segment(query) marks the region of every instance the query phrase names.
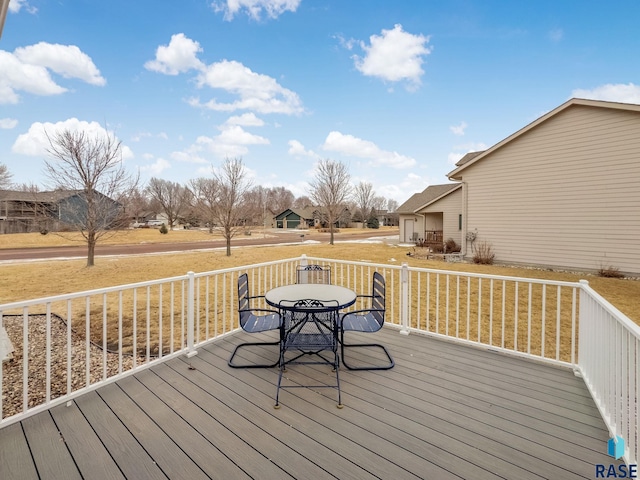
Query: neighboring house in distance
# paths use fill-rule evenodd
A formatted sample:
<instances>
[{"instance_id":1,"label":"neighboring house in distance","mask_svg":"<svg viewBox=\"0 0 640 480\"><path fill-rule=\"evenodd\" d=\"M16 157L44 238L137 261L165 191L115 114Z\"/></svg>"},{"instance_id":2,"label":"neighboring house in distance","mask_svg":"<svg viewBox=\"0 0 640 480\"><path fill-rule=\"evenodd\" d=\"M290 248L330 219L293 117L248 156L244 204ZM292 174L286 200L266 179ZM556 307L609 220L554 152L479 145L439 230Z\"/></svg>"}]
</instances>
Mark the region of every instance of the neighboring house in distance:
<instances>
[{"instance_id":1,"label":"neighboring house in distance","mask_svg":"<svg viewBox=\"0 0 640 480\"><path fill-rule=\"evenodd\" d=\"M490 242L497 262L589 271L612 267L624 273L640 274L640 105L578 99L571 99L490 148L458 162L457 168L448 174L449 179L462 182L462 232L476 232L475 246L481 241ZM462 242L463 251L468 257L472 254L470 242Z\"/></svg>"},{"instance_id":2,"label":"neighboring house in distance","mask_svg":"<svg viewBox=\"0 0 640 480\"><path fill-rule=\"evenodd\" d=\"M82 224L86 209L86 202L83 191L60 190L45 192L31 192L4 190L0 190L0 234L9 233L24 233L36 231L57 231L75 225ZM102 203L100 210L104 215L99 220L103 228L109 228L119 217L122 210L121 204L97 192L98 201Z\"/></svg>"},{"instance_id":3,"label":"neighboring house in distance","mask_svg":"<svg viewBox=\"0 0 640 480\"><path fill-rule=\"evenodd\" d=\"M315 224L314 216L315 208L305 208L303 209L288 209L275 216L275 224L276 228L290 229L301 228L307 228Z\"/></svg>"},{"instance_id":4,"label":"neighboring house in distance","mask_svg":"<svg viewBox=\"0 0 640 480\"><path fill-rule=\"evenodd\" d=\"M399 238L401 242L412 243L420 239L430 242L442 242L452 237L460 246L463 238L462 221L462 185L458 182L449 184L431 185L421 192L413 195L397 209L399 220Z\"/></svg>"}]
</instances>

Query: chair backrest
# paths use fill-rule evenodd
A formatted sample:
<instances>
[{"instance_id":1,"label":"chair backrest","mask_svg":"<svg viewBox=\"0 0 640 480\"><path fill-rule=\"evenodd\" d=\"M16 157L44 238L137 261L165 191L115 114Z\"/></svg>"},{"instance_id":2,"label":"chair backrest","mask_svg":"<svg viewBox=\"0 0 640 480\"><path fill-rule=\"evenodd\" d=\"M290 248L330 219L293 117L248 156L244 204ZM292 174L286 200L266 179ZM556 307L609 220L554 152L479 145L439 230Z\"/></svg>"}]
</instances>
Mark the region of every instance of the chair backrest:
<instances>
[{"instance_id":1,"label":"chair backrest","mask_svg":"<svg viewBox=\"0 0 640 480\"><path fill-rule=\"evenodd\" d=\"M378 272L374 272L372 286L372 303L371 307L374 311L370 312L382 328L384 322L385 310L385 303L386 283L384 277Z\"/></svg>"},{"instance_id":2,"label":"chair backrest","mask_svg":"<svg viewBox=\"0 0 640 480\"><path fill-rule=\"evenodd\" d=\"M248 275L245 273L238 277L238 309L240 312L244 311L249 310L250 306L249 292Z\"/></svg>"},{"instance_id":3,"label":"chair backrest","mask_svg":"<svg viewBox=\"0 0 640 480\"><path fill-rule=\"evenodd\" d=\"M298 266L297 269L297 284L331 284L331 273L330 266L325 266L314 264L308 264L310 265Z\"/></svg>"}]
</instances>

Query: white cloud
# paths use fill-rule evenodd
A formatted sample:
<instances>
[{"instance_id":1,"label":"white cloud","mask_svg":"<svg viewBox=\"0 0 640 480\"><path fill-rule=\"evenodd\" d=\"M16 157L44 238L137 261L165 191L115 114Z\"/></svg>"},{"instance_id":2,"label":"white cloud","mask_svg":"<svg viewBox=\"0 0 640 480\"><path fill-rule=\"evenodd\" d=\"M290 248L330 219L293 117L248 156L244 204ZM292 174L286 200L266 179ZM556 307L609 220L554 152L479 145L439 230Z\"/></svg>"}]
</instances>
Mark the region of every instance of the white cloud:
<instances>
[{"instance_id":1,"label":"white cloud","mask_svg":"<svg viewBox=\"0 0 640 480\"><path fill-rule=\"evenodd\" d=\"M143 65L146 69L169 75L176 75L194 69L202 69L204 65L196 56L202 49L199 43L188 38L182 33L172 35L169 45L162 45L157 48L155 59L147 62Z\"/></svg>"},{"instance_id":2,"label":"white cloud","mask_svg":"<svg viewBox=\"0 0 640 480\"><path fill-rule=\"evenodd\" d=\"M193 106L202 107L217 111L251 110L262 113L298 114L303 111L298 95L278 84L276 80L266 75L256 73L239 62L224 60L206 66L197 77L197 83L199 87L207 86L211 88L221 89L231 94L239 96L239 100L229 103L221 103L214 99L202 104L199 99L191 99L189 103Z\"/></svg>"},{"instance_id":3,"label":"white cloud","mask_svg":"<svg viewBox=\"0 0 640 480\"><path fill-rule=\"evenodd\" d=\"M31 65L23 63L11 53L0 50L0 104L13 104L18 103L19 99L18 91L22 91L38 95L53 95L62 94L68 90L56 84L52 79L47 69L41 66Z\"/></svg>"},{"instance_id":4,"label":"white cloud","mask_svg":"<svg viewBox=\"0 0 640 480\"><path fill-rule=\"evenodd\" d=\"M88 122L79 120L76 118L71 118L64 121L53 123L48 122L44 123L36 122L32 124L27 132L18 136L12 147L12 152L14 153L32 156L48 156L47 150L51 147L47 135L52 138L56 134L65 130L76 131L83 131L88 137L94 136L114 135L102 127L98 122ZM134 154L129 147L122 145L122 157L124 161L133 158Z\"/></svg>"},{"instance_id":5,"label":"white cloud","mask_svg":"<svg viewBox=\"0 0 640 480\"><path fill-rule=\"evenodd\" d=\"M157 158L153 163L145 165L140 167L140 171L150 174L150 176L160 176L163 171L169 168L171 168L171 164L166 160L162 158Z\"/></svg>"},{"instance_id":6,"label":"white cloud","mask_svg":"<svg viewBox=\"0 0 640 480\"><path fill-rule=\"evenodd\" d=\"M264 121L251 112L252 113L247 113L237 116L231 116L224 124L230 125L253 126L264 126Z\"/></svg>"},{"instance_id":7,"label":"white cloud","mask_svg":"<svg viewBox=\"0 0 640 480\"><path fill-rule=\"evenodd\" d=\"M405 32L400 24L396 24L392 30L382 30L382 35L370 35L370 45L368 46L361 42L361 47L367 54L362 58L354 56L356 68L365 75L377 77L390 82L407 81L409 90L417 88L421 82L421 77L424 73L422 66L425 56L431 53L432 49L426 46L431 38L420 35L415 35Z\"/></svg>"},{"instance_id":8,"label":"white cloud","mask_svg":"<svg viewBox=\"0 0 640 480\"><path fill-rule=\"evenodd\" d=\"M18 123L18 120L10 118L0 118L0 129L12 129L16 127Z\"/></svg>"},{"instance_id":9,"label":"white cloud","mask_svg":"<svg viewBox=\"0 0 640 480\"><path fill-rule=\"evenodd\" d=\"M41 42L36 45L18 48L12 53L0 49L0 104L14 104L20 102L19 91L45 96L62 94L68 90L58 84L51 78L50 69L66 78L77 78L95 85L104 85L106 82L90 58L77 47L70 45L57 45Z\"/></svg>"},{"instance_id":10,"label":"white cloud","mask_svg":"<svg viewBox=\"0 0 640 480\"><path fill-rule=\"evenodd\" d=\"M341 34L337 34L332 37L336 39L337 39L340 45L344 48L348 50L352 50L359 42L356 40L352 38L347 39Z\"/></svg>"},{"instance_id":11,"label":"white cloud","mask_svg":"<svg viewBox=\"0 0 640 480\"><path fill-rule=\"evenodd\" d=\"M29 46L17 48L14 52L15 57L25 64L35 65L47 68L61 75L65 78L77 78L93 85L102 86L106 85L106 80L102 76L90 57L74 45L68 45L52 44L44 42Z\"/></svg>"},{"instance_id":12,"label":"white cloud","mask_svg":"<svg viewBox=\"0 0 640 480\"><path fill-rule=\"evenodd\" d=\"M199 136L196 140L196 142L183 151L171 152L171 159L182 162L203 164L205 163L210 163L201 155L206 145L210 144L211 138L204 136Z\"/></svg>"},{"instance_id":13,"label":"white cloud","mask_svg":"<svg viewBox=\"0 0 640 480\"><path fill-rule=\"evenodd\" d=\"M25 0L10 0L9 5L9 12L14 13L18 13L23 7L29 14L35 14L38 10L37 8L32 6Z\"/></svg>"},{"instance_id":14,"label":"white cloud","mask_svg":"<svg viewBox=\"0 0 640 480\"><path fill-rule=\"evenodd\" d=\"M225 0L227 1L218 0L211 3L216 12L224 12L224 19L230 22L240 10L245 10L247 15L254 20L259 20L264 12L269 18L276 18L286 11L295 12L301 1L302 0Z\"/></svg>"},{"instance_id":15,"label":"white cloud","mask_svg":"<svg viewBox=\"0 0 640 480\"><path fill-rule=\"evenodd\" d=\"M288 143L289 147L288 154L294 156L305 156L315 158L320 158L317 154L311 150L306 150L303 144L296 140L290 140Z\"/></svg>"},{"instance_id":16,"label":"white cloud","mask_svg":"<svg viewBox=\"0 0 640 480\"><path fill-rule=\"evenodd\" d=\"M608 84L602 85L590 90L584 89L577 89L572 91L571 97L617 102L640 104L640 86L632 83L627 84Z\"/></svg>"},{"instance_id":17,"label":"white cloud","mask_svg":"<svg viewBox=\"0 0 640 480\"><path fill-rule=\"evenodd\" d=\"M374 165L383 165L395 168L407 168L415 165L417 160L400 154L396 152L391 152L380 149L377 145L370 141L364 140L350 135L346 135L336 131L331 131L327 137L322 148L325 150L338 152L347 155L371 160Z\"/></svg>"},{"instance_id":18,"label":"white cloud","mask_svg":"<svg viewBox=\"0 0 640 480\"><path fill-rule=\"evenodd\" d=\"M463 136L468 125L466 122L462 121L459 125L455 126L456 125L452 126L449 127L452 133L453 133L458 136Z\"/></svg>"},{"instance_id":19,"label":"white cloud","mask_svg":"<svg viewBox=\"0 0 640 480\"><path fill-rule=\"evenodd\" d=\"M248 132L239 125L232 125L224 124L218 128L222 133L213 137L201 136L197 138L196 142L186 149L180 152L173 152L171 155L172 159L186 162L197 163L207 163L207 161L202 155L203 152L208 152L220 158L233 157L241 157L249 152L248 145L266 145L271 144L267 138Z\"/></svg>"},{"instance_id":20,"label":"white cloud","mask_svg":"<svg viewBox=\"0 0 640 480\"><path fill-rule=\"evenodd\" d=\"M407 200L415 193L423 191L428 185L443 183L442 179L436 179L425 176L421 176L411 172L398 182L388 182L383 185L374 185L376 193L379 195L396 200L401 204Z\"/></svg>"},{"instance_id":21,"label":"white cloud","mask_svg":"<svg viewBox=\"0 0 640 480\"><path fill-rule=\"evenodd\" d=\"M248 110L261 113L299 114L303 112L302 104L297 94L283 87L272 77L254 72L240 62L224 60L207 65L200 61L196 56L202 50L198 42L192 40L181 34L173 35L168 46L158 46L155 60L144 63L146 69L169 75L175 75L192 70L197 70L196 84L198 88L208 87L222 90L229 95L239 97L236 101L221 102L214 98L203 102L195 96L187 101L191 106L225 112L232 112L238 110ZM254 118L246 118L240 117L240 121L261 121Z\"/></svg>"}]
</instances>

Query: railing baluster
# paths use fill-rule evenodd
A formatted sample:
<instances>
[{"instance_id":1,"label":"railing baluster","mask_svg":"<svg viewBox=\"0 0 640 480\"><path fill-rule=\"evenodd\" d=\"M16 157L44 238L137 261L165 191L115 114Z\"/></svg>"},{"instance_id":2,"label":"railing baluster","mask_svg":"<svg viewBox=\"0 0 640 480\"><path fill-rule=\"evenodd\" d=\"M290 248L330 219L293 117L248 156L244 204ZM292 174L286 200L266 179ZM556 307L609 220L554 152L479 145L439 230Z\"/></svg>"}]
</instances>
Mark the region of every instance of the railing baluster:
<instances>
[{"instance_id":1,"label":"railing baluster","mask_svg":"<svg viewBox=\"0 0 640 480\"><path fill-rule=\"evenodd\" d=\"M46 368L45 366L46 374L45 382L46 388L46 398L45 402L48 404L51 400L51 331L51 302L47 302L46 307L46 340L45 344L46 352ZM2 368L1 361L0 359L0 368Z\"/></svg>"},{"instance_id":2,"label":"railing baluster","mask_svg":"<svg viewBox=\"0 0 640 480\"><path fill-rule=\"evenodd\" d=\"M123 293L121 289L119 292L118 317L118 346L119 344L118 353L118 372L122 374L123 368Z\"/></svg>"},{"instance_id":3,"label":"railing baluster","mask_svg":"<svg viewBox=\"0 0 640 480\"><path fill-rule=\"evenodd\" d=\"M23 382L23 410L25 413L28 409L28 384L29 362L29 320L28 307L24 307L23 312Z\"/></svg>"},{"instance_id":4,"label":"railing baluster","mask_svg":"<svg viewBox=\"0 0 640 480\"><path fill-rule=\"evenodd\" d=\"M102 310L103 310L102 321L102 357L103 377L104 381L107 377L107 315L107 295L105 292L102 299L103 303Z\"/></svg>"}]
</instances>

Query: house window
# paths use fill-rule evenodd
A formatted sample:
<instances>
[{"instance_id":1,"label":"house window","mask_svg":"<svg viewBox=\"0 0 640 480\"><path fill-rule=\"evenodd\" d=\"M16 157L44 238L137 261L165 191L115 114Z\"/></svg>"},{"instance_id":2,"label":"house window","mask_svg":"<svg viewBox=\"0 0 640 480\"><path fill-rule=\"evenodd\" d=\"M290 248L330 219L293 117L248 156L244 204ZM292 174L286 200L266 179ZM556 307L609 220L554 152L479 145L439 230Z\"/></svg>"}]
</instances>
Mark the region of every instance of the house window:
<instances>
[{"instance_id":1,"label":"house window","mask_svg":"<svg viewBox=\"0 0 640 480\"><path fill-rule=\"evenodd\" d=\"M461 232L462 228L462 214L459 214L458 223L458 228Z\"/></svg>"}]
</instances>

